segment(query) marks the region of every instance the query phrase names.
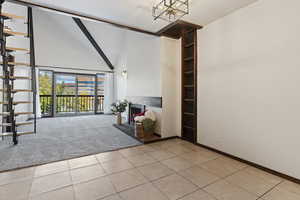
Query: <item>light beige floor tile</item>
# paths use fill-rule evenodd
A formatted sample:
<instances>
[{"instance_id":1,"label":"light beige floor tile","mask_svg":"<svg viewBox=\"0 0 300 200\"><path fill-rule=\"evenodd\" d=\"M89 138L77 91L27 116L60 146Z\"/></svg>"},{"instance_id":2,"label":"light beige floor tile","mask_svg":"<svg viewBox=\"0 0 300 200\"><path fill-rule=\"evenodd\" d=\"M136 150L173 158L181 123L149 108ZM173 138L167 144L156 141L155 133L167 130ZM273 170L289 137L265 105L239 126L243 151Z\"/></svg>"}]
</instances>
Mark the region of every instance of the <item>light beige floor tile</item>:
<instances>
[{"instance_id":1,"label":"light beige floor tile","mask_svg":"<svg viewBox=\"0 0 300 200\"><path fill-rule=\"evenodd\" d=\"M182 177L176 174L175 174L160 179L152 183L171 200L175 200L186 195L195 191L198 189L197 187Z\"/></svg>"},{"instance_id":2,"label":"light beige floor tile","mask_svg":"<svg viewBox=\"0 0 300 200\"><path fill-rule=\"evenodd\" d=\"M124 158L121 153L120 153L117 151L111 151L113 152L108 152L97 154L96 157L98 160L98 161L102 163L103 162L115 160L118 160Z\"/></svg>"},{"instance_id":3,"label":"light beige floor tile","mask_svg":"<svg viewBox=\"0 0 300 200\"><path fill-rule=\"evenodd\" d=\"M0 186L0 199L3 200L24 200L28 198L32 182L32 180L26 180L24 181L16 182L5 185Z\"/></svg>"},{"instance_id":4,"label":"light beige floor tile","mask_svg":"<svg viewBox=\"0 0 300 200\"><path fill-rule=\"evenodd\" d=\"M68 161L69 163L70 169L73 169L87 166L92 165L94 165L98 163L98 162L95 156L84 156L86 157L82 157L74 159Z\"/></svg>"},{"instance_id":5,"label":"light beige floor tile","mask_svg":"<svg viewBox=\"0 0 300 200\"><path fill-rule=\"evenodd\" d=\"M278 184L283 181L283 179L279 177L266 172L256 168L252 167L249 167L244 170L244 171L251 175L252 176L254 176L264 180L265 181L271 184L275 184L274 185Z\"/></svg>"},{"instance_id":6,"label":"light beige floor tile","mask_svg":"<svg viewBox=\"0 0 300 200\"><path fill-rule=\"evenodd\" d=\"M174 154L178 155L190 152L191 152L193 151L183 146L179 145L176 145L168 148L166 148L166 151L170 152Z\"/></svg>"},{"instance_id":7,"label":"light beige floor tile","mask_svg":"<svg viewBox=\"0 0 300 200\"><path fill-rule=\"evenodd\" d=\"M75 169L70 171L71 176L73 184L74 183L78 183L82 182L87 181L98 178L98 177L105 176L106 174L106 173L102 167L98 164L90 166Z\"/></svg>"},{"instance_id":8,"label":"light beige floor tile","mask_svg":"<svg viewBox=\"0 0 300 200\"><path fill-rule=\"evenodd\" d=\"M121 160L109 161L102 163L102 166L106 172L107 173L109 174L119 172L133 168L135 167L130 163L130 162L125 159L119 159Z\"/></svg>"},{"instance_id":9,"label":"light beige floor tile","mask_svg":"<svg viewBox=\"0 0 300 200\"><path fill-rule=\"evenodd\" d=\"M34 174L35 168L36 167L30 167L32 168L28 168L17 170L12 171L8 172L4 172L0 173L0 185L2 185L14 182L30 179L32 179Z\"/></svg>"},{"instance_id":10,"label":"light beige floor tile","mask_svg":"<svg viewBox=\"0 0 300 200\"><path fill-rule=\"evenodd\" d=\"M75 196L76 200L96 200L115 194L115 191L113 186L109 179L106 177L102 177L88 182L80 183L81 184L74 185Z\"/></svg>"},{"instance_id":11,"label":"light beige floor tile","mask_svg":"<svg viewBox=\"0 0 300 200\"><path fill-rule=\"evenodd\" d=\"M138 169L147 179L151 181L167 176L176 173L173 170L158 162L156 163L155 163L143 166L138 168Z\"/></svg>"},{"instance_id":12,"label":"light beige floor tile","mask_svg":"<svg viewBox=\"0 0 300 200\"><path fill-rule=\"evenodd\" d=\"M264 196L263 195L262 199L267 200L298 200L300 199L300 195L298 193L294 193L294 192L278 188L277 186L276 188L271 191Z\"/></svg>"},{"instance_id":13,"label":"light beige floor tile","mask_svg":"<svg viewBox=\"0 0 300 200\"><path fill-rule=\"evenodd\" d=\"M60 189L45 193L42 194L38 196L36 196L30 199L31 200L74 200L74 193L73 188L74 187L70 186L68 187L67 187Z\"/></svg>"},{"instance_id":14,"label":"light beige floor tile","mask_svg":"<svg viewBox=\"0 0 300 200\"><path fill-rule=\"evenodd\" d=\"M59 162L56 162L43 165L36 167L35 173L34 177L37 177L44 176L52 174L61 172L68 171L69 168L68 165L67 161L63 161Z\"/></svg>"},{"instance_id":15,"label":"light beige floor tile","mask_svg":"<svg viewBox=\"0 0 300 200\"><path fill-rule=\"evenodd\" d=\"M216 159L215 157L211 156L206 156L206 155L199 152L190 152L182 154L179 156L186 160L195 164L201 164L211 160Z\"/></svg>"},{"instance_id":16,"label":"light beige floor tile","mask_svg":"<svg viewBox=\"0 0 300 200\"><path fill-rule=\"evenodd\" d=\"M137 147L130 147L132 148L128 148L120 150L119 151L122 155L126 157L131 156L139 155L140 154L144 154L145 152Z\"/></svg>"},{"instance_id":17,"label":"light beige floor tile","mask_svg":"<svg viewBox=\"0 0 300 200\"><path fill-rule=\"evenodd\" d=\"M142 166L148 164L156 162L156 160L152 157L146 154L138 154L140 155L133 156L129 156L128 155L127 160L136 167Z\"/></svg>"},{"instance_id":18,"label":"light beige floor tile","mask_svg":"<svg viewBox=\"0 0 300 200\"><path fill-rule=\"evenodd\" d=\"M100 200L122 200L118 194L110 196L109 196L103 199Z\"/></svg>"},{"instance_id":19,"label":"light beige floor tile","mask_svg":"<svg viewBox=\"0 0 300 200\"><path fill-rule=\"evenodd\" d=\"M201 188L206 186L218 180L219 178L215 175L197 166L184 170L179 172L180 175L189 180L196 185Z\"/></svg>"},{"instance_id":20,"label":"light beige floor tile","mask_svg":"<svg viewBox=\"0 0 300 200\"><path fill-rule=\"evenodd\" d=\"M225 177L234 173L241 169L242 165L239 164L241 163L232 162L226 159L220 158L213 160L198 165L208 171L220 177Z\"/></svg>"},{"instance_id":21,"label":"light beige floor tile","mask_svg":"<svg viewBox=\"0 0 300 200\"><path fill-rule=\"evenodd\" d=\"M165 196L156 188L150 183L149 184L145 184L126 191L120 193L121 198L124 200L168 200L166 196Z\"/></svg>"},{"instance_id":22,"label":"light beige floor tile","mask_svg":"<svg viewBox=\"0 0 300 200\"><path fill-rule=\"evenodd\" d=\"M210 185L208 187L204 188L205 191L209 193L215 197L219 200L254 200L258 199L258 196L256 196L238 187L228 183L228 182L222 180L218 182Z\"/></svg>"},{"instance_id":23,"label":"light beige floor tile","mask_svg":"<svg viewBox=\"0 0 300 200\"><path fill-rule=\"evenodd\" d=\"M182 198L179 200L216 200L216 199L204 191L203 190L199 190Z\"/></svg>"},{"instance_id":24,"label":"light beige floor tile","mask_svg":"<svg viewBox=\"0 0 300 200\"><path fill-rule=\"evenodd\" d=\"M142 145L135 148L142 151L145 153L156 151L156 149L148 145Z\"/></svg>"},{"instance_id":25,"label":"light beige floor tile","mask_svg":"<svg viewBox=\"0 0 300 200\"><path fill-rule=\"evenodd\" d=\"M289 181L286 181L282 182L279 186L278 184L278 188L282 190L286 190L286 191L294 193L300 196L300 185Z\"/></svg>"},{"instance_id":26,"label":"light beige floor tile","mask_svg":"<svg viewBox=\"0 0 300 200\"><path fill-rule=\"evenodd\" d=\"M157 150L159 151L149 152L148 155L149 155L156 159L156 160L160 161L175 157L176 155L167 151L163 150Z\"/></svg>"},{"instance_id":27,"label":"light beige floor tile","mask_svg":"<svg viewBox=\"0 0 300 200\"><path fill-rule=\"evenodd\" d=\"M169 168L175 171L178 171L183 170L189 168L193 166L193 164L188 161L184 160L185 159L178 157L174 157L176 158L172 158L167 160L165 160L161 162Z\"/></svg>"},{"instance_id":28,"label":"light beige floor tile","mask_svg":"<svg viewBox=\"0 0 300 200\"><path fill-rule=\"evenodd\" d=\"M193 150L199 152L200 154L206 157L211 158L216 158L225 157L222 155L207 149L200 147L198 148Z\"/></svg>"},{"instance_id":29,"label":"light beige floor tile","mask_svg":"<svg viewBox=\"0 0 300 200\"><path fill-rule=\"evenodd\" d=\"M72 184L71 179L69 172L62 172L64 173L59 173L41 177L37 178L34 179L32 185L31 192L31 196L34 196L39 194L57 189L68 186Z\"/></svg>"},{"instance_id":30,"label":"light beige floor tile","mask_svg":"<svg viewBox=\"0 0 300 200\"><path fill-rule=\"evenodd\" d=\"M148 182L144 176L136 169L131 169L122 172L110 175L109 178L115 187L117 191L118 192L135 187L139 185L144 184Z\"/></svg>"},{"instance_id":31,"label":"light beige floor tile","mask_svg":"<svg viewBox=\"0 0 300 200\"><path fill-rule=\"evenodd\" d=\"M268 175L264 176L256 173L251 170L251 173L249 173L245 170L233 174L233 175L226 178L225 180L237 186L241 187L249 192L253 193L259 196L263 195L265 193L271 189L277 184L280 182L275 183L274 178L273 178Z\"/></svg>"}]
</instances>

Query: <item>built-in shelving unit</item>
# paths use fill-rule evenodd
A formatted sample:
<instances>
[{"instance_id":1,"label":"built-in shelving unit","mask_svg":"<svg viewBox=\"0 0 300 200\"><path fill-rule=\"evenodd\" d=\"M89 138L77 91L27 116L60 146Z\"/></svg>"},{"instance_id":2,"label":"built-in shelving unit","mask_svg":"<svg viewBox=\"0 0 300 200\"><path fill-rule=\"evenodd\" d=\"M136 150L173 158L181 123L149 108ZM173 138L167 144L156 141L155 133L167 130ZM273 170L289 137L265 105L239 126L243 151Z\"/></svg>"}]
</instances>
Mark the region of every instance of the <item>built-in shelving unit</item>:
<instances>
[{"instance_id":1,"label":"built-in shelving unit","mask_svg":"<svg viewBox=\"0 0 300 200\"><path fill-rule=\"evenodd\" d=\"M182 138L196 144L197 138L197 29L192 29L187 30L183 30L182 35Z\"/></svg>"}]
</instances>

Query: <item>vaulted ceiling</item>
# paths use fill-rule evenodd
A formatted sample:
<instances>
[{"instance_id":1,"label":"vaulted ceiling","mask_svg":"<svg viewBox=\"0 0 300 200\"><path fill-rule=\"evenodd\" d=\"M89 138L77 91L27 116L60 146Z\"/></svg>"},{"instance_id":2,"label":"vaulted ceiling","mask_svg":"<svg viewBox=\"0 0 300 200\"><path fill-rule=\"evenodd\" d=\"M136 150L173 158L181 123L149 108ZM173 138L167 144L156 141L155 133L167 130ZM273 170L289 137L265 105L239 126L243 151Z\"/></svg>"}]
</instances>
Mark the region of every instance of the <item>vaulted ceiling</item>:
<instances>
[{"instance_id":1,"label":"vaulted ceiling","mask_svg":"<svg viewBox=\"0 0 300 200\"><path fill-rule=\"evenodd\" d=\"M125 25L135 27L153 32L156 32L167 25L168 23L160 20L154 21L152 17L152 7L158 0L84 0L34 0L24 0L28 2L35 3L75 12L82 14L105 19ZM184 17L183 20L200 25L205 25L242 7L244 7L258 0L190 0L190 14Z\"/></svg>"}]
</instances>

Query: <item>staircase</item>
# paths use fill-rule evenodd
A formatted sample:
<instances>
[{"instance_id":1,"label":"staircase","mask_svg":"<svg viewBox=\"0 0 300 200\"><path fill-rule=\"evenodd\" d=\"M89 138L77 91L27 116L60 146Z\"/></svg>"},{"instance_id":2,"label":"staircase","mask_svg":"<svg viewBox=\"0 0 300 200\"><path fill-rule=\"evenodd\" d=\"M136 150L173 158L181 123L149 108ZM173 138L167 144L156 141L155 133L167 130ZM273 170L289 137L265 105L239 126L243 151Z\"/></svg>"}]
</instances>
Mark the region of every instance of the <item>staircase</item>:
<instances>
[{"instance_id":1,"label":"staircase","mask_svg":"<svg viewBox=\"0 0 300 200\"><path fill-rule=\"evenodd\" d=\"M2 5L5 1L0 0L0 37L2 62L0 64L3 72L0 77L3 81L3 87L0 91L2 94L2 99L0 102L2 109L0 116L2 116L2 132L0 135L2 139L11 138L14 145L18 145L18 137L24 135L32 134L36 133L36 80L34 54L33 32L32 25L32 12L31 8L28 8L28 12L27 23L26 21L26 17L8 13L2 12ZM8 37L20 37L30 42L30 49L26 49L18 47L7 46L6 43ZM7 20L15 21L20 20L28 25L27 28L27 33L15 32L5 25ZM15 61L15 54L20 52L30 56L30 63L24 63ZM15 100L15 95L21 93L28 93L32 94L32 101L24 100ZM30 81L31 88L15 88L15 82L21 80L26 81ZM24 111L16 111L16 107L24 104L32 104L33 110L32 112ZM30 71L29 76L19 76L15 75L18 68L29 68ZM22 115L27 116L34 116L32 121L18 121L18 116ZM19 127L33 125L33 130L24 132L17 130L21 128Z\"/></svg>"}]
</instances>

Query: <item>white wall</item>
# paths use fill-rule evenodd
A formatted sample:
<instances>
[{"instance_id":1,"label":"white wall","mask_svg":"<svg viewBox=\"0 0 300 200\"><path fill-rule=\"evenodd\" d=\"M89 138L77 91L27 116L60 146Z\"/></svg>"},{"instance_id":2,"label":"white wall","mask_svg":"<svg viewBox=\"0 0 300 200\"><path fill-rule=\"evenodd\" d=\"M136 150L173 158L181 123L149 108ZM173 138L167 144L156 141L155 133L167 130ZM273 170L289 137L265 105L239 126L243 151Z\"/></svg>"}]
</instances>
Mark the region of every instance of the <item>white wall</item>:
<instances>
[{"instance_id":1,"label":"white wall","mask_svg":"<svg viewBox=\"0 0 300 200\"><path fill-rule=\"evenodd\" d=\"M300 77L300 61L299 57L300 47L300 22L299 18L300 0L261 0L253 4L212 23L199 31L198 100L198 142L289 175L300 179L300 161L299 157L300 145L300 128L299 124L300 102Z\"/></svg>"},{"instance_id":2,"label":"white wall","mask_svg":"<svg viewBox=\"0 0 300 200\"><path fill-rule=\"evenodd\" d=\"M139 33L128 31L126 37L126 45L127 49L123 52L127 54L127 60L126 67L128 72L127 91L127 96L148 96L157 97L161 96L161 84L160 47L160 38Z\"/></svg>"},{"instance_id":3,"label":"white wall","mask_svg":"<svg viewBox=\"0 0 300 200\"><path fill-rule=\"evenodd\" d=\"M36 64L44 66L52 66L76 68L83 68L99 70L107 70L109 69L103 59L99 56L94 48L85 36L77 26L73 20L70 16L62 15L51 12L48 12L37 8L33 9L34 25L34 30L36 58Z\"/></svg>"},{"instance_id":4,"label":"white wall","mask_svg":"<svg viewBox=\"0 0 300 200\"><path fill-rule=\"evenodd\" d=\"M161 132L164 137L176 136L181 136L181 41L162 37L161 40L161 75L162 79L161 83L163 103L162 114L162 125Z\"/></svg>"}]
</instances>

